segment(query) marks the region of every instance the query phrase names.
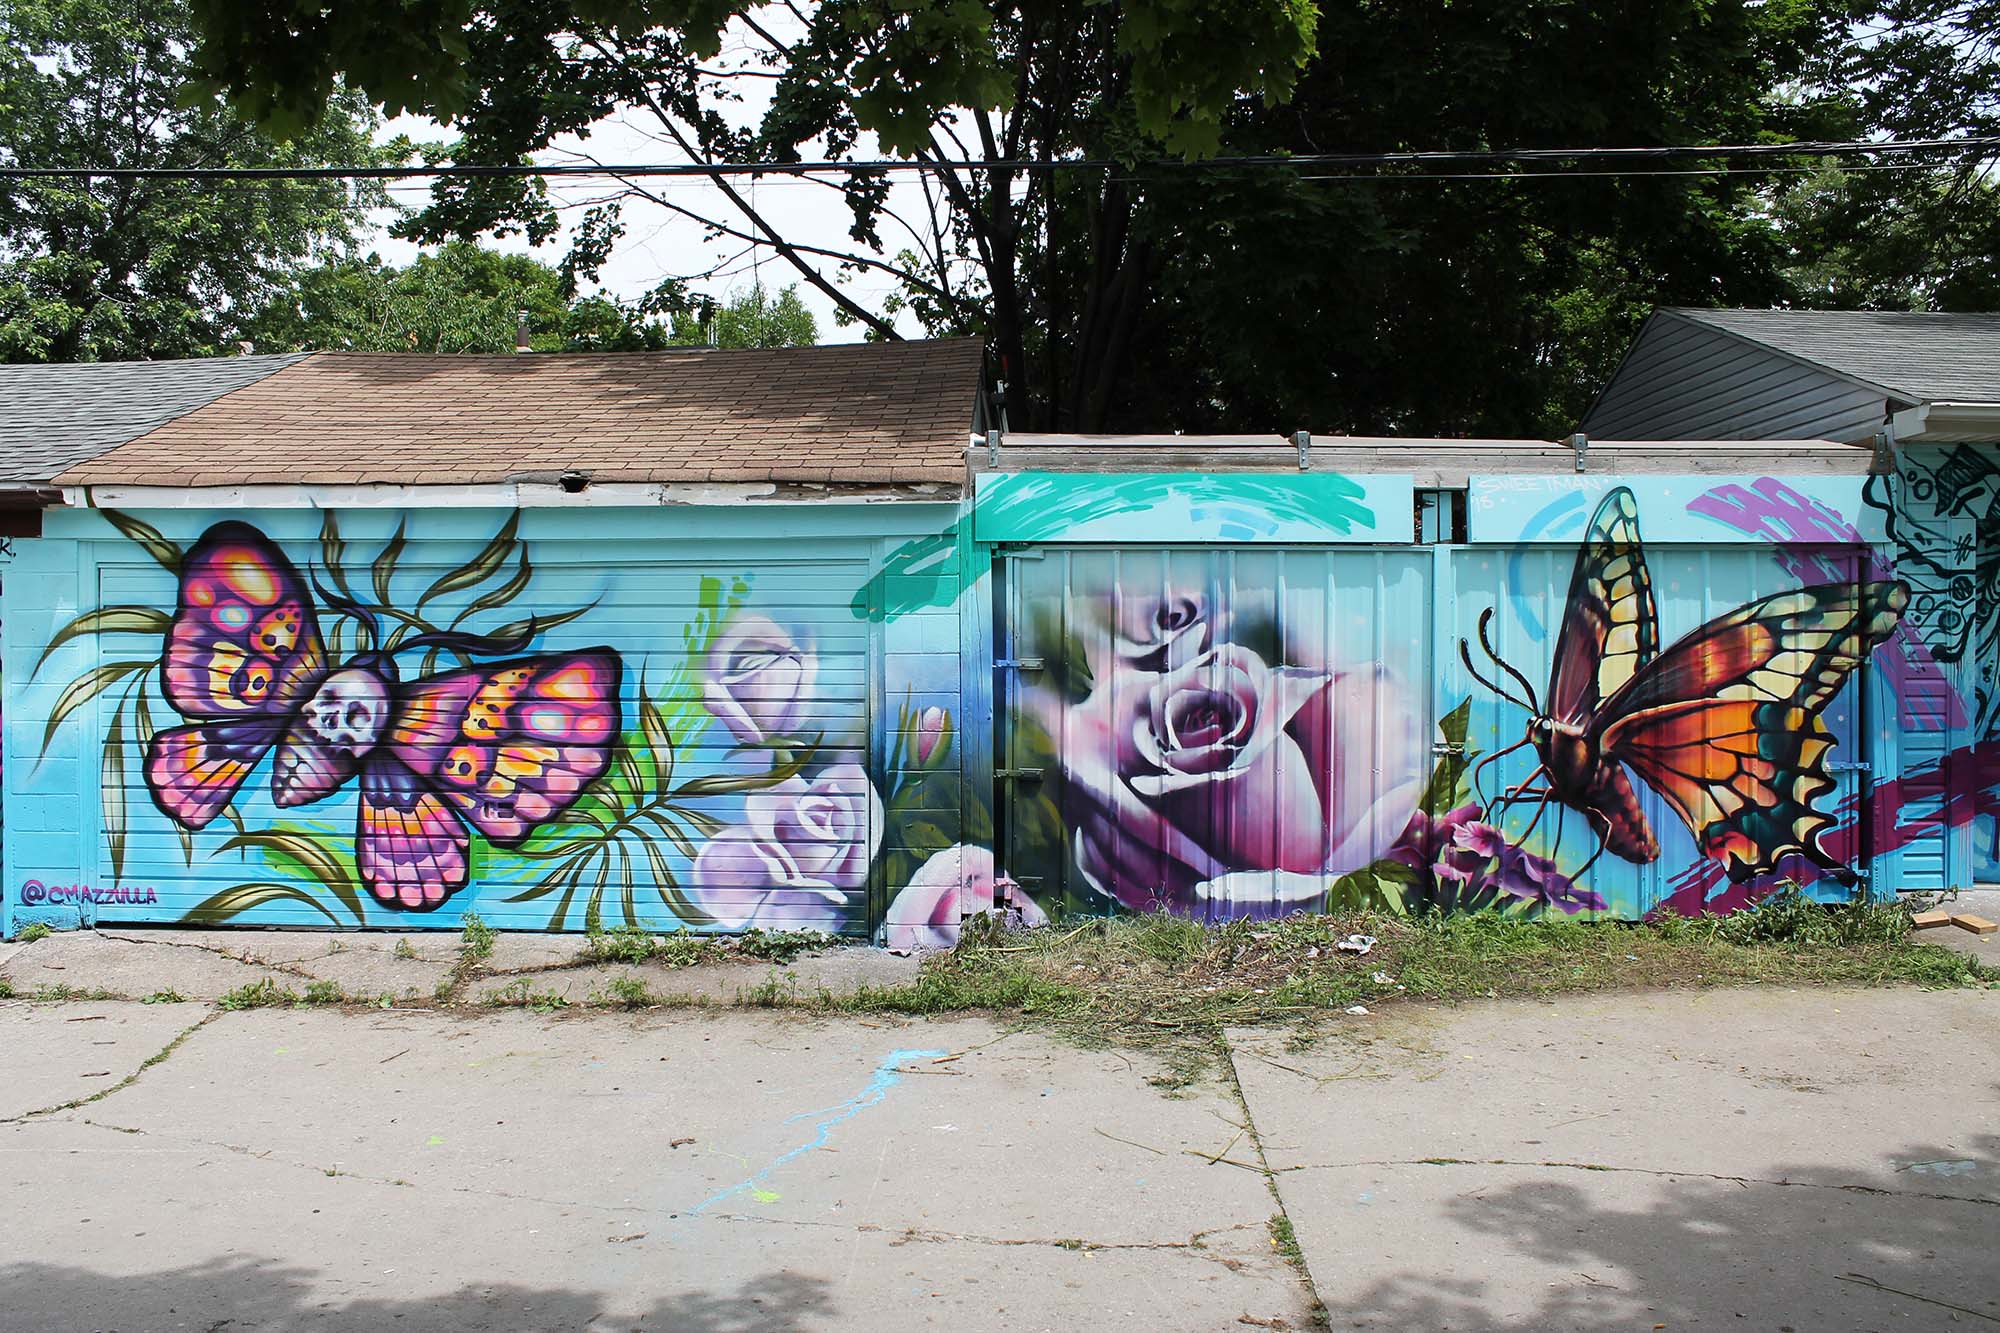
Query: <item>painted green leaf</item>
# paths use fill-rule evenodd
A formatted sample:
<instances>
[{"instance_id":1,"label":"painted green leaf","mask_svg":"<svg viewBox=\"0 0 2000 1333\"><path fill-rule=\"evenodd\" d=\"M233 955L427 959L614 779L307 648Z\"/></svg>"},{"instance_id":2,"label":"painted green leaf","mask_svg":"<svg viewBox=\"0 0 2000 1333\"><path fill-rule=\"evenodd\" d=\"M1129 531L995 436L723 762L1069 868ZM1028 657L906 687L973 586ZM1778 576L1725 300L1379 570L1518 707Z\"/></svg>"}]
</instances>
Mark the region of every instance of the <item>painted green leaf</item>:
<instances>
[{"instance_id":1,"label":"painted green leaf","mask_svg":"<svg viewBox=\"0 0 2000 1333\"><path fill-rule=\"evenodd\" d=\"M62 691L52 709L44 731L41 755L46 756L55 734L65 720L78 709L121 680L157 666L157 661L116 661L102 664L74 680Z\"/></svg>"},{"instance_id":2,"label":"painted green leaf","mask_svg":"<svg viewBox=\"0 0 2000 1333\"><path fill-rule=\"evenodd\" d=\"M346 544L340 535L335 511L329 509L323 511L320 539L323 564L329 577L342 595L352 601L353 595L349 586L345 569Z\"/></svg>"},{"instance_id":3,"label":"painted green leaf","mask_svg":"<svg viewBox=\"0 0 2000 1333\"><path fill-rule=\"evenodd\" d=\"M143 606L113 606L92 611L77 617L51 637L37 661L34 670L35 674L60 647L76 638L94 634L125 633L164 635L170 627L171 618L167 613Z\"/></svg>"},{"instance_id":4,"label":"painted green leaf","mask_svg":"<svg viewBox=\"0 0 2000 1333\"><path fill-rule=\"evenodd\" d=\"M684 925L702 927L715 925L715 918L701 909L680 888L657 844L650 840L644 840L641 844L647 854L655 880L655 888L664 903Z\"/></svg>"},{"instance_id":5,"label":"painted green leaf","mask_svg":"<svg viewBox=\"0 0 2000 1333\"><path fill-rule=\"evenodd\" d=\"M180 546L167 538L150 524L120 511L105 509L100 511L106 519L126 537L139 545L169 573L179 576L184 560L184 552Z\"/></svg>"},{"instance_id":6,"label":"painted green leaf","mask_svg":"<svg viewBox=\"0 0 2000 1333\"><path fill-rule=\"evenodd\" d=\"M249 849L258 851L276 869L296 871L316 881L337 897L360 923L365 917L357 873L342 856L311 836L277 830L259 830L240 833L224 842L219 851Z\"/></svg>"},{"instance_id":7,"label":"painted green leaf","mask_svg":"<svg viewBox=\"0 0 2000 1333\"><path fill-rule=\"evenodd\" d=\"M642 680L642 691L639 704L641 733L652 756L655 777L654 795L665 795L671 782L676 762L673 740L665 718L661 711L645 693Z\"/></svg>"},{"instance_id":8,"label":"painted green leaf","mask_svg":"<svg viewBox=\"0 0 2000 1333\"><path fill-rule=\"evenodd\" d=\"M184 922L219 924L258 907L274 902L297 902L313 908L337 926L342 924L316 896L288 884L261 882L236 885L220 891L188 911L182 918Z\"/></svg>"},{"instance_id":9,"label":"painted green leaf","mask_svg":"<svg viewBox=\"0 0 2000 1333\"><path fill-rule=\"evenodd\" d=\"M123 881L126 844L126 809L124 709L123 704L113 713L104 738L101 787L103 820L113 884Z\"/></svg>"},{"instance_id":10,"label":"painted green leaf","mask_svg":"<svg viewBox=\"0 0 2000 1333\"><path fill-rule=\"evenodd\" d=\"M407 519L398 522L397 529L373 562L371 572L372 583L378 603L385 606L391 602L391 583L402 554L407 544L405 532Z\"/></svg>"},{"instance_id":11,"label":"painted green leaf","mask_svg":"<svg viewBox=\"0 0 2000 1333\"><path fill-rule=\"evenodd\" d=\"M532 577L532 568L528 553L524 546L519 554L517 571L506 582L488 591L470 603L452 622L454 629L481 612L497 608L511 602L526 588Z\"/></svg>"},{"instance_id":12,"label":"painted green leaf","mask_svg":"<svg viewBox=\"0 0 2000 1333\"><path fill-rule=\"evenodd\" d=\"M573 875L577 868L592 849L593 844L580 848L573 847L561 849L557 854L567 858L561 863L552 868L539 880L522 891L504 900L509 903L531 901L547 895L566 879Z\"/></svg>"},{"instance_id":13,"label":"painted green leaf","mask_svg":"<svg viewBox=\"0 0 2000 1333\"><path fill-rule=\"evenodd\" d=\"M507 639L532 635L538 636L562 625L575 621L595 608L594 604L562 612L535 615L509 623L489 633L492 638Z\"/></svg>"},{"instance_id":14,"label":"painted green leaf","mask_svg":"<svg viewBox=\"0 0 2000 1333\"><path fill-rule=\"evenodd\" d=\"M1464 789L1466 775L1475 756L1463 748L1468 733L1471 700L1469 696L1439 721L1439 729L1445 741L1460 748L1460 753L1445 753L1438 758L1421 799L1420 808L1430 815L1443 814L1463 803L1469 796Z\"/></svg>"},{"instance_id":15,"label":"painted green leaf","mask_svg":"<svg viewBox=\"0 0 2000 1333\"><path fill-rule=\"evenodd\" d=\"M466 563L444 574L429 587L418 601L419 608L437 598L475 586L491 576L500 568L517 545L515 536L520 520L520 511L516 510L484 548Z\"/></svg>"}]
</instances>

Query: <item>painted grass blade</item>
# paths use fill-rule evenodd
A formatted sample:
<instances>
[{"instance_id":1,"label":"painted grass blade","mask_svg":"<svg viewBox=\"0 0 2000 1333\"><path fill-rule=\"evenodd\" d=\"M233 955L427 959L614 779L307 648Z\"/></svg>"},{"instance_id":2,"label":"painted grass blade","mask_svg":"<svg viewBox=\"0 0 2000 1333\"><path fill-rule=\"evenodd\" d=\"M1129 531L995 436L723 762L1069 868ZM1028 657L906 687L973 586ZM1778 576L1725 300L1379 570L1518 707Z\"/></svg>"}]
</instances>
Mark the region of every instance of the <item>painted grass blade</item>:
<instances>
[{"instance_id":1,"label":"painted grass blade","mask_svg":"<svg viewBox=\"0 0 2000 1333\"><path fill-rule=\"evenodd\" d=\"M323 511L320 539L322 562L330 579L343 596L352 601L353 595L348 583L345 567L346 544L340 534L335 510L328 509Z\"/></svg>"},{"instance_id":2,"label":"painted grass blade","mask_svg":"<svg viewBox=\"0 0 2000 1333\"><path fill-rule=\"evenodd\" d=\"M292 902L301 903L319 912L336 926L343 924L316 896L285 883L258 882L236 885L220 891L188 911L181 918L183 922L218 924L271 902Z\"/></svg>"},{"instance_id":3,"label":"painted grass blade","mask_svg":"<svg viewBox=\"0 0 2000 1333\"><path fill-rule=\"evenodd\" d=\"M366 918L357 874L336 852L311 836L279 830L259 830L239 834L225 841L218 851L257 850L275 869L296 871L316 881L337 898L352 914L358 923Z\"/></svg>"},{"instance_id":4,"label":"painted grass blade","mask_svg":"<svg viewBox=\"0 0 2000 1333\"><path fill-rule=\"evenodd\" d=\"M38 659L31 675L36 674L52 655L65 644L84 635L120 633L164 635L171 626L171 618L167 613L143 606L112 606L98 609L76 617L51 638Z\"/></svg>"},{"instance_id":5,"label":"painted grass blade","mask_svg":"<svg viewBox=\"0 0 2000 1333\"><path fill-rule=\"evenodd\" d=\"M378 602L385 606L391 601L391 586L393 577L407 543L406 536L406 518L398 523L397 529L373 562L371 570L371 580Z\"/></svg>"},{"instance_id":6,"label":"painted grass blade","mask_svg":"<svg viewBox=\"0 0 2000 1333\"><path fill-rule=\"evenodd\" d=\"M113 715L106 731L103 747L101 792L103 820L113 884L123 881L126 846L125 734L124 727L125 705L130 702L130 690Z\"/></svg>"},{"instance_id":7,"label":"painted grass blade","mask_svg":"<svg viewBox=\"0 0 2000 1333\"><path fill-rule=\"evenodd\" d=\"M158 529L140 519L116 510L102 509L103 516L126 537L139 545L166 570L178 578L184 562L184 552L180 546L164 536Z\"/></svg>"},{"instance_id":8,"label":"painted grass blade","mask_svg":"<svg viewBox=\"0 0 2000 1333\"><path fill-rule=\"evenodd\" d=\"M119 661L102 664L72 681L61 693L52 709L44 731L41 754L44 759L56 733L71 714L118 682L134 674L150 670L159 664L155 661Z\"/></svg>"},{"instance_id":9,"label":"painted grass blade","mask_svg":"<svg viewBox=\"0 0 2000 1333\"><path fill-rule=\"evenodd\" d=\"M520 511L516 509L484 548L465 564L442 575L419 597L418 608L440 597L476 586L498 571L518 544L515 537L520 521Z\"/></svg>"},{"instance_id":10,"label":"painted grass blade","mask_svg":"<svg viewBox=\"0 0 2000 1333\"><path fill-rule=\"evenodd\" d=\"M503 606L511 602L525 590L532 577L532 568L527 550L524 546L519 554L517 571L506 582L488 591L470 603L452 622L452 627L457 628L477 614Z\"/></svg>"},{"instance_id":11,"label":"painted grass blade","mask_svg":"<svg viewBox=\"0 0 2000 1333\"><path fill-rule=\"evenodd\" d=\"M538 636L558 627L575 621L596 608L596 602L586 606L549 614L538 614L506 624L490 632L490 637L498 639L509 639L531 635Z\"/></svg>"}]
</instances>

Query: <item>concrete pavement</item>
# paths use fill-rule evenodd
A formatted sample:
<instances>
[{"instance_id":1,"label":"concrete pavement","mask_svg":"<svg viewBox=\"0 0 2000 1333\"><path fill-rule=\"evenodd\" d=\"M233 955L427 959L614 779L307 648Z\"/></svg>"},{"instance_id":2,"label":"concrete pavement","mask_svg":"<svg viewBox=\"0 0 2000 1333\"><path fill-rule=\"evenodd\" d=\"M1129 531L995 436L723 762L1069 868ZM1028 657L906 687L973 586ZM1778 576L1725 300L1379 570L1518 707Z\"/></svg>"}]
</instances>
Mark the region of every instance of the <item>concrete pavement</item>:
<instances>
[{"instance_id":1,"label":"concrete pavement","mask_svg":"<svg viewBox=\"0 0 2000 1333\"><path fill-rule=\"evenodd\" d=\"M1333 1327L1535 1329L1990 1327L2000 1309L2000 992L1741 990L1395 1009L1338 1021L1307 1043L1276 1029L1231 1033L1229 1075L1170 1096L1146 1082L1164 1068L1147 1054L1081 1049L983 1020L814 1019L759 1011L220 1011L201 1004L0 1004L0 1181L13 1205L0 1275L0 1329L77 1329L1079 1329L1213 1330L1312 1326L1311 1293L1269 1238L1273 1214L1287 1216Z\"/></svg>"}]
</instances>

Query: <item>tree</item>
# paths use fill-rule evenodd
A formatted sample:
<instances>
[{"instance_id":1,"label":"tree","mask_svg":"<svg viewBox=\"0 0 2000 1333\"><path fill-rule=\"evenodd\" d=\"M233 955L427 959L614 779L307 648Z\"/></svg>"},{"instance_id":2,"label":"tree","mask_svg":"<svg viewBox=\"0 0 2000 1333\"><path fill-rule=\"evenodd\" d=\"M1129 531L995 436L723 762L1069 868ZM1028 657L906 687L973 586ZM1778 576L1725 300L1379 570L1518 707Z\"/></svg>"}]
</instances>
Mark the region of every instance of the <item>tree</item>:
<instances>
[{"instance_id":1,"label":"tree","mask_svg":"<svg viewBox=\"0 0 2000 1333\"><path fill-rule=\"evenodd\" d=\"M432 0L428 3L201 0L203 71L259 115L304 115L337 73L356 79L386 104L454 118L459 162L513 162L620 109L643 116L668 152L699 165L874 156L879 144L925 165L922 207L892 212L884 177L863 169L823 182L851 209L851 245L814 248L780 232L731 177L713 176L724 205L706 213L643 179L626 181L582 218L577 252L587 268L612 244L620 203L640 197L786 262L873 337L893 337L899 315L933 332L987 336L1015 426L1045 429L1327 430L1515 434L1566 430L1652 305L1973 301L1993 289L1991 194L1961 151L1922 173L1817 170L1807 159L1687 164L1645 175L1574 169L1531 180L1505 170L1479 180L1403 167L1356 173L1172 166L1173 155L1665 145L1862 137L1932 127L1965 134L1995 123L1995 0L1673 0L1613 7L1572 0L1436 0L1321 7L1304 0L1062 0L905 6L858 0L729 8L681 0ZM559 223L535 182L449 179L410 228L419 236L517 228L546 239ZM871 308L839 279L858 272L894 279L893 295ZM733 109L748 87L769 88L768 109L747 128Z\"/></svg>"},{"instance_id":2,"label":"tree","mask_svg":"<svg viewBox=\"0 0 2000 1333\"><path fill-rule=\"evenodd\" d=\"M662 348L675 341L657 303L623 304L601 295L580 296L562 270L527 256L501 253L456 240L402 268L386 264L376 255L339 257L301 271L246 322L245 331L257 351L328 350L443 353L508 352L516 350L519 322L525 312L534 351L618 351Z\"/></svg>"},{"instance_id":3,"label":"tree","mask_svg":"<svg viewBox=\"0 0 2000 1333\"><path fill-rule=\"evenodd\" d=\"M812 345L817 341L818 329L814 315L799 296L796 284L787 286L773 296L760 282L718 307L705 301L694 311L673 316L671 342L684 345L712 344L724 348L776 348Z\"/></svg>"},{"instance_id":4,"label":"tree","mask_svg":"<svg viewBox=\"0 0 2000 1333\"><path fill-rule=\"evenodd\" d=\"M930 164L929 208L914 218L887 214L885 181L863 170L826 183L852 209L851 247L811 247L782 234L730 177L713 176L726 209L700 215L671 193L631 180L581 222L583 268L605 251L622 200L641 197L748 245L768 247L835 306L838 319L893 338L898 308L913 308L931 330L987 334L1017 392L1012 413L1019 423L1088 422L1118 377L1144 302L1145 253L1128 245L1137 197L1118 170L1089 174L1099 262L1059 292L1042 286L1037 251L1061 157L1129 158L1211 151L1241 97L1287 93L1312 49L1317 10L1310 0L1063 0L1030 6L962 0L937 5L885 5L879 0L823 0L807 9L785 0L736 8L697 0L585 0L526 7L509 0L350 0L280 0L249 7L226 0L195 0L202 32L197 64L251 113L288 124L310 116L337 75L347 77L386 107L451 119L461 133L452 155L457 162L511 163L626 106L645 115L667 149L700 165L798 159L805 150L840 157L873 156L880 146ZM533 181L457 178L445 181L408 233L427 238L514 227L545 240L560 224ZM1043 305L1073 308L1079 368L1056 381L1029 359ZM843 270L890 275L902 291L886 308L869 308L836 279ZM724 114L744 86L770 86L773 100L759 125L741 129ZM720 53L726 23L733 52Z\"/></svg>"},{"instance_id":5,"label":"tree","mask_svg":"<svg viewBox=\"0 0 2000 1333\"><path fill-rule=\"evenodd\" d=\"M75 179L0 180L0 359L57 361L209 355L233 348L241 312L259 303L314 251L346 239L385 198L381 191L337 182L249 183L227 187L173 180ZM8 0L0 6L0 164L43 166L195 167L366 163L396 158L401 148L377 149L370 140L374 120L359 96L328 89L325 114L289 142L274 138L211 94L183 105L192 37L184 0Z\"/></svg>"}]
</instances>

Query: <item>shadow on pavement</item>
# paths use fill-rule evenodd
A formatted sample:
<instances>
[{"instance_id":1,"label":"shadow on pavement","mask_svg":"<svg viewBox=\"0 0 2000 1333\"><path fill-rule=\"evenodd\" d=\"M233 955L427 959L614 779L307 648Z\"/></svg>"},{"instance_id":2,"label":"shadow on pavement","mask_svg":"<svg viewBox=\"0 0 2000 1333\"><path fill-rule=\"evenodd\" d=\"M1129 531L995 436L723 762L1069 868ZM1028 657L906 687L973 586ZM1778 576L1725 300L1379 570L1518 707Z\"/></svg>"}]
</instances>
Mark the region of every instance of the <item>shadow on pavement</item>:
<instances>
[{"instance_id":1,"label":"shadow on pavement","mask_svg":"<svg viewBox=\"0 0 2000 1333\"><path fill-rule=\"evenodd\" d=\"M1901 1151L1859 1190L1857 1175L1815 1166L1776 1166L1751 1184L1705 1177L1634 1178L1632 1172L1536 1168L1535 1180L1481 1186L1484 1167L1465 1167L1464 1191L1444 1209L1462 1240L1408 1256L1406 1272L1367 1287L1347 1307L1330 1309L1331 1326L1477 1331L1683 1329L1693 1326L1816 1332L1831 1329L2000 1328L2000 1136L1987 1135L1957 1147ZM1546 1290L1533 1295L1505 1274L1510 1254L1570 1271L1572 1281L1552 1284L1540 1269L1533 1280Z\"/></svg>"},{"instance_id":2,"label":"shadow on pavement","mask_svg":"<svg viewBox=\"0 0 2000 1333\"><path fill-rule=\"evenodd\" d=\"M782 1271L749 1280L732 1292L693 1290L658 1299L637 1314L608 1312L601 1293L491 1284L440 1294L327 1299L315 1284L322 1274L274 1260L232 1259L147 1274L112 1276L79 1268L39 1263L0 1264L0 1326L60 1333L78 1329L138 1333L164 1329L188 1329L216 1333L244 1333L248 1330L313 1328L421 1330L644 1330L663 1333L752 1333L824 1325L835 1313L826 1282Z\"/></svg>"}]
</instances>

